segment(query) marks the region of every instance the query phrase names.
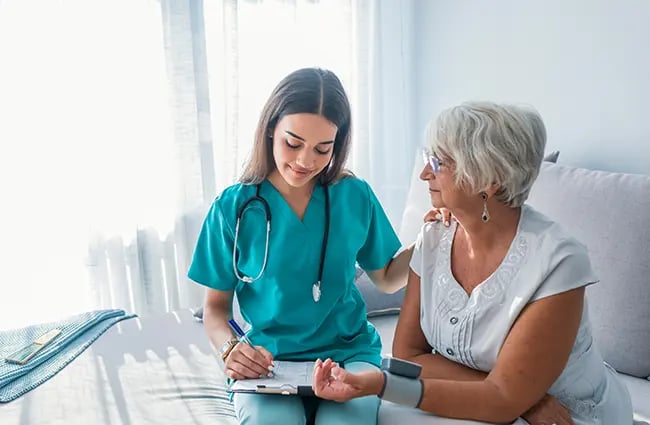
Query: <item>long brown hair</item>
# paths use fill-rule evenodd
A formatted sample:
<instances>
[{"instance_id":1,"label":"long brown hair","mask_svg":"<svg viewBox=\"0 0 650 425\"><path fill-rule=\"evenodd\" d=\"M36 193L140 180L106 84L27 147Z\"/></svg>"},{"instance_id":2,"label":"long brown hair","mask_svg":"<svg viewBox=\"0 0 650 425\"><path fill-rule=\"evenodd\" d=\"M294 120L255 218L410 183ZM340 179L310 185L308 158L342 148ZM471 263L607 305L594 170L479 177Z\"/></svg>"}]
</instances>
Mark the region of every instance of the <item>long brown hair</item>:
<instances>
[{"instance_id":1,"label":"long brown hair","mask_svg":"<svg viewBox=\"0 0 650 425\"><path fill-rule=\"evenodd\" d=\"M287 76L276 86L263 109L256 129L253 149L249 160L240 178L240 182L246 184L258 184L265 180L275 168L272 146L272 134L276 125L284 116L299 113L309 113L321 115L337 127L337 132L333 147L333 154L329 165L317 176L322 184L328 184L351 173L343 168L348 155L351 135L351 112L348 98L338 77L331 71L318 68L305 68L293 72Z\"/></svg>"}]
</instances>

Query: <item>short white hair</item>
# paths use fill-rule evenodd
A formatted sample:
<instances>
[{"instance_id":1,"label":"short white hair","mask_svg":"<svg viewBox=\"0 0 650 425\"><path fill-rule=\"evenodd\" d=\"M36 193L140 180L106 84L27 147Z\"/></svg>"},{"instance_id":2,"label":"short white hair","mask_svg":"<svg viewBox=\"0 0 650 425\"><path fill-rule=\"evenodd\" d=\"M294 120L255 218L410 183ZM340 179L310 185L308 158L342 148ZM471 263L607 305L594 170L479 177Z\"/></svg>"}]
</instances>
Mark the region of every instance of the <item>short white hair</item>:
<instances>
[{"instance_id":1,"label":"short white hair","mask_svg":"<svg viewBox=\"0 0 650 425\"><path fill-rule=\"evenodd\" d=\"M441 160L453 160L455 183L467 190L478 193L486 190L496 183L499 188L495 195L498 200L511 207L519 207L525 202L541 167L546 141L546 131L542 118L536 110L530 107L486 102L468 102L442 111L435 122L431 123L427 132L427 138L432 150Z\"/></svg>"}]
</instances>

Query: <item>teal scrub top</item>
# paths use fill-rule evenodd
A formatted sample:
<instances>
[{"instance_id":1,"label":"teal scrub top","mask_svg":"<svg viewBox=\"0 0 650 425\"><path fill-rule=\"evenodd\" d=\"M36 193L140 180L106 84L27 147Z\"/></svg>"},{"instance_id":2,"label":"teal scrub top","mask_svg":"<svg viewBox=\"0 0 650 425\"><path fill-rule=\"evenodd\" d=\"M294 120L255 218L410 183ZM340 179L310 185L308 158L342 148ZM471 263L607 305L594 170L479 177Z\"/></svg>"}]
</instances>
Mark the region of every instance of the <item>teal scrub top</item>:
<instances>
[{"instance_id":1,"label":"teal scrub top","mask_svg":"<svg viewBox=\"0 0 650 425\"><path fill-rule=\"evenodd\" d=\"M312 299L312 286L317 280L326 218L324 188L317 184L301 221L282 196L268 180L261 183L260 194L269 204L272 216L267 266L260 279L250 283L239 282L233 271L232 258L237 211L244 202L255 195L256 186L237 184L229 187L215 200L203 224L188 274L190 279L216 290L235 291L243 318L251 325L248 335L253 344L263 346L273 354L275 359L301 361L330 358L338 362L363 361L380 365L381 342L378 333L367 320L365 303L354 282L356 262L365 270L383 269L402 245L373 191L366 182L355 177L346 177L329 186L330 208L330 227L319 303ZM248 205L240 223L237 245L237 265L240 275L257 276L263 264L266 239L266 220L262 204L256 201Z\"/></svg>"}]
</instances>

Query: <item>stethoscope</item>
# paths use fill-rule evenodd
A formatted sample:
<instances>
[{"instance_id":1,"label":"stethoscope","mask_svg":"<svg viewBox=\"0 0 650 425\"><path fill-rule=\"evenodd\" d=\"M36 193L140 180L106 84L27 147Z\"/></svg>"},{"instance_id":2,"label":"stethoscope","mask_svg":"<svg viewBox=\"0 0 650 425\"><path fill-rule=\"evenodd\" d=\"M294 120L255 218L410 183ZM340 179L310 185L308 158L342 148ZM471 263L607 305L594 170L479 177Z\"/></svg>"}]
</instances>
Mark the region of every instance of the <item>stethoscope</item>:
<instances>
[{"instance_id":1,"label":"stethoscope","mask_svg":"<svg viewBox=\"0 0 650 425\"><path fill-rule=\"evenodd\" d=\"M271 212L269 204L260 194L261 185L257 183L255 196L248 199L244 202L237 212L232 261L234 273L237 279L245 283L251 283L256 281L262 277L267 265L271 224ZM237 268L237 243L240 223L246 210L246 208L254 202L258 202L262 204L264 210L266 222L266 236L264 260L261 269L255 278L240 274ZM330 219L329 193L327 184L323 186L325 197L325 215L326 219L321 251L318 278L317 282L312 285L312 295L314 302L318 302L321 297L321 285L328 239Z\"/></svg>"}]
</instances>

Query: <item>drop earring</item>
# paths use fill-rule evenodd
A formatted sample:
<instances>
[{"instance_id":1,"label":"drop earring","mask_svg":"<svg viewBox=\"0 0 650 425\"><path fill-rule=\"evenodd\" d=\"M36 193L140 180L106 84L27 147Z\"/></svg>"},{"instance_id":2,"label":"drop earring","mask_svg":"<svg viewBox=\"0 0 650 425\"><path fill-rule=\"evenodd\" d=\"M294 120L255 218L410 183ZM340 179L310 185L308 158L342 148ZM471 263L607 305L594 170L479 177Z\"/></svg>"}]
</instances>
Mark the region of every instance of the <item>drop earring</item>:
<instances>
[{"instance_id":1,"label":"drop earring","mask_svg":"<svg viewBox=\"0 0 650 425\"><path fill-rule=\"evenodd\" d=\"M481 220L485 223L489 222L490 216L487 208L487 204L488 196L486 192L481 192L481 196L483 200L483 211L481 216Z\"/></svg>"}]
</instances>

